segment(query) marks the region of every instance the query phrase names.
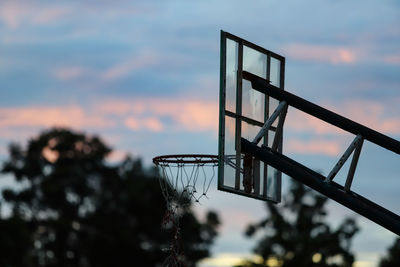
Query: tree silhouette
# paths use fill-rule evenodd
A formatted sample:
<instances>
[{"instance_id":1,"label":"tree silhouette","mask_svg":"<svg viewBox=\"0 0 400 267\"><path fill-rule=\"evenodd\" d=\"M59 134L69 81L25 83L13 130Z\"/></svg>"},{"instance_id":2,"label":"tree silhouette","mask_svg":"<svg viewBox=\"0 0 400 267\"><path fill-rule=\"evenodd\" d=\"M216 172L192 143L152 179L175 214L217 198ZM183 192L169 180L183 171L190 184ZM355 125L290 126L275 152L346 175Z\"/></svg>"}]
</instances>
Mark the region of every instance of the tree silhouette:
<instances>
[{"instance_id":1,"label":"tree silhouette","mask_svg":"<svg viewBox=\"0 0 400 267\"><path fill-rule=\"evenodd\" d=\"M29 253L33 247L33 242L30 228L28 223L21 218L18 213L17 213L12 216L6 219L0 219L0 265L5 267L9 266L16 267L27 267L34 266L29 256Z\"/></svg>"},{"instance_id":2,"label":"tree silhouette","mask_svg":"<svg viewBox=\"0 0 400 267\"><path fill-rule=\"evenodd\" d=\"M30 140L25 150L17 145L10 146L10 156L3 166L2 172L12 174L19 187L3 190L3 198L13 211L11 218L0 221L0 230L9 229L0 234L0 241L10 239L18 232L18 242L14 242L15 252L20 255L20 261L28 264L17 264L12 256L0 266L78 266L159 266L167 255L161 251L168 246L172 237L160 227L166 204L159 187L159 174L156 168L145 169L140 161L128 157L123 162L112 165L105 160L112 150L97 137L73 132L67 129L51 129ZM217 234L216 228L219 223L218 216L210 211L204 222L200 222L188 207L182 219L189 232L183 232L181 241L185 246L186 257L191 267L200 259L208 256L210 247Z\"/></svg>"},{"instance_id":3,"label":"tree silhouette","mask_svg":"<svg viewBox=\"0 0 400 267\"><path fill-rule=\"evenodd\" d=\"M253 251L262 258L256 262L248 260L240 266L280 266L284 267L299 266L324 267L333 266L352 266L354 261L354 257L350 250L351 240L358 230L356 223L352 218L345 218L338 228L334 230L325 222L326 213L325 206L327 202L327 198L314 192L297 182L293 182L287 195L282 204L278 205L267 203L266 207L269 213L268 217L257 223L249 225L246 231L246 235L250 237L254 236L257 232L262 232L263 236Z\"/></svg>"},{"instance_id":4,"label":"tree silhouette","mask_svg":"<svg viewBox=\"0 0 400 267\"><path fill-rule=\"evenodd\" d=\"M396 238L392 246L388 249L387 254L387 255L380 260L379 267L396 267L400 266L400 238Z\"/></svg>"}]
</instances>

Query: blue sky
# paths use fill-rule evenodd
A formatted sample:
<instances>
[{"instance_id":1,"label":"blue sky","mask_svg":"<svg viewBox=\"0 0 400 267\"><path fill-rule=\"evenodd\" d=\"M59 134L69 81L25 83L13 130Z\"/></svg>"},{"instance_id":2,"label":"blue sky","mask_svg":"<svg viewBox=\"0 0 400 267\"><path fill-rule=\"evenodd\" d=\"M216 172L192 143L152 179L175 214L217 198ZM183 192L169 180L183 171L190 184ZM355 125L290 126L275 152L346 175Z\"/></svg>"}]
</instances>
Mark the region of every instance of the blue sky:
<instances>
[{"instance_id":1,"label":"blue sky","mask_svg":"<svg viewBox=\"0 0 400 267\"><path fill-rule=\"evenodd\" d=\"M110 160L119 160L127 153L142 157L148 165L154 155L173 153L217 153L219 65L219 38L221 29L237 35L286 57L286 90L292 92L399 140L400 136L400 3L394 0L380 1L323 1L319 0L303 1L191 1L4 1L0 2L0 161L7 156L6 146L11 142L23 142L50 126L65 126L102 136L115 150ZM293 110L289 110L284 139L284 150L288 155L313 168L327 174L353 137ZM255 242L244 239L243 232L246 223L255 221L264 215L262 202L243 198L214 190L209 199L198 208L199 213L208 208L213 208L220 212L223 220L221 235L214 248L214 259L207 262L203 266L223 266L223 262L249 253ZM399 214L399 157L366 142L362 152L353 189ZM357 267L371 266L396 236L363 218L357 217L363 229L354 242L353 249L357 254ZM332 202L330 206L332 221L345 214L355 216L352 212ZM339 174L338 181L343 181Z\"/></svg>"}]
</instances>

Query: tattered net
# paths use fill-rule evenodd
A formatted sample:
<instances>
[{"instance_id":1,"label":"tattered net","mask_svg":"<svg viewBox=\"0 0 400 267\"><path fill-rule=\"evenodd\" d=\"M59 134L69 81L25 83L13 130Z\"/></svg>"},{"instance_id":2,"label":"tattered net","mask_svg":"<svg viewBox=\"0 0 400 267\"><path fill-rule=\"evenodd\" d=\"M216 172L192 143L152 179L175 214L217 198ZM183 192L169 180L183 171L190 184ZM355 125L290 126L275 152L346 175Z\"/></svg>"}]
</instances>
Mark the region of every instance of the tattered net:
<instances>
[{"instance_id":1,"label":"tattered net","mask_svg":"<svg viewBox=\"0 0 400 267\"><path fill-rule=\"evenodd\" d=\"M173 234L173 238L171 244L166 250L170 254L164 262L164 266L186 266L186 259L181 246L179 220L183 213L185 208L193 202L199 202L202 198L207 197L207 193L216 174L215 166L218 166L218 157L213 155L169 155L165 156L160 156L153 158L153 163L157 165L161 171L160 185L162 193L166 201L166 211L161 225L166 229L172 230Z\"/></svg>"}]
</instances>

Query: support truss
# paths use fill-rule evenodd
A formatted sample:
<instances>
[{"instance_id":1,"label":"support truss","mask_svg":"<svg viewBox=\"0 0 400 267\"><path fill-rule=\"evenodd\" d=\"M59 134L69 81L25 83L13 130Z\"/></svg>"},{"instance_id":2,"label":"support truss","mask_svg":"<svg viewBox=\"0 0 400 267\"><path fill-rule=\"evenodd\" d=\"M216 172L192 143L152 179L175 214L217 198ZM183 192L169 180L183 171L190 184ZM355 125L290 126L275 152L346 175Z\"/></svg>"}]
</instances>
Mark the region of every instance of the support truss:
<instances>
[{"instance_id":1,"label":"support truss","mask_svg":"<svg viewBox=\"0 0 400 267\"><path fill-rule=\"evenodd\" d=\"M241 152L250 155L256 159L262 161L310 187L395 233L400 236L400 216L388 210L352 191L351 187L360 154L364 140L367 140L377 145L385 148L400 155L400 142L392 138L371 129L310 102L286 91L281 90L270 84L262 78L244 71L243 78L251 81L253 89L257 90L280 101L280 104L270 118L264 125L256 137L252 142L242 138L241 141ZM328 175L326 177L287 157L277 152L276 150L279 138L274 141L271 148L263 146L259 147L257 144L265 133L271 126L278 116L286 116L288 106L291 106L331 124L355 135L354 139ZM352 154L353 154L345 184L344 186L337 184L333 180L342 167ZM278 125L276 136L282 134L283 120L280 120L281 125Z\"/></svg>"}]
</instances>

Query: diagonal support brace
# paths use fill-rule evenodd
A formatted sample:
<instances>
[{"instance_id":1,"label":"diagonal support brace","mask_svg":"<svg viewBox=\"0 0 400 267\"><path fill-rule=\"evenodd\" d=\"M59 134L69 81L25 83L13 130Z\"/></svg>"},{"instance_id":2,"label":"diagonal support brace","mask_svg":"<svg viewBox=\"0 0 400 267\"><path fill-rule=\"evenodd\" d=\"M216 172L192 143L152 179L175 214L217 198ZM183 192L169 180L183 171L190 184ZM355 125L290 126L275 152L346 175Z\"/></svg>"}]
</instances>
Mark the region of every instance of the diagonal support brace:
<instances>
[{"instance_id":1,"label":"diagonal support brace","mask_svg":"<svg viewBox=\"0 0 400 267\"><path fill-rule=\"evenodd\" d=\"M353 179L356 168L361 151L363 143L363 139L362 137L359 143L355 149L350 167L348 173L348 174L345 185L344 187L345 191L349 192Z\"/></svg>"},{"instance_id":2,"label":"diagonal support brace","mask_svg":"<svg viewBox=\"0 0 400 267\"><path fill-rule=\"evenodd\" d=\"M361 135L357 135L353 141L339 160L328 175L325 180L325 182L331 182L350 156L352 152L356 149L356 151L353 156L352 162L350 167L347 179L349 180L350 177L350 186L354 175L355 170L361 150L361 147L363 142L363 138Z\"/></svg>"},{"instance_id":3,"label":"diagonal support brace","mask_svg":"<svg viewBox=\"0 0 400 267\"><path fill-rule=\"evenodd\" d=\"M274 138L271 149L274 151L277 151L282 139L283 128L284 122L286 118L288 107L288 105L286 105L286 106L282 111L280 114L279 120Z\"/></svg>"},{"instance_id":4,"label":"diagonal support brace","mask_svg":"<svg viewBox=\"0 0 400 267\"><path fill-rule=\"evenodd\" d=\"M267 132L279 115L282 111L282 110L287 109L287 105L288 106L286 101L282 101L278 106L273 113L264 124L252 142L252 143L257 144L259 143L262 138Z\"/></svg>"}]
</instances>

